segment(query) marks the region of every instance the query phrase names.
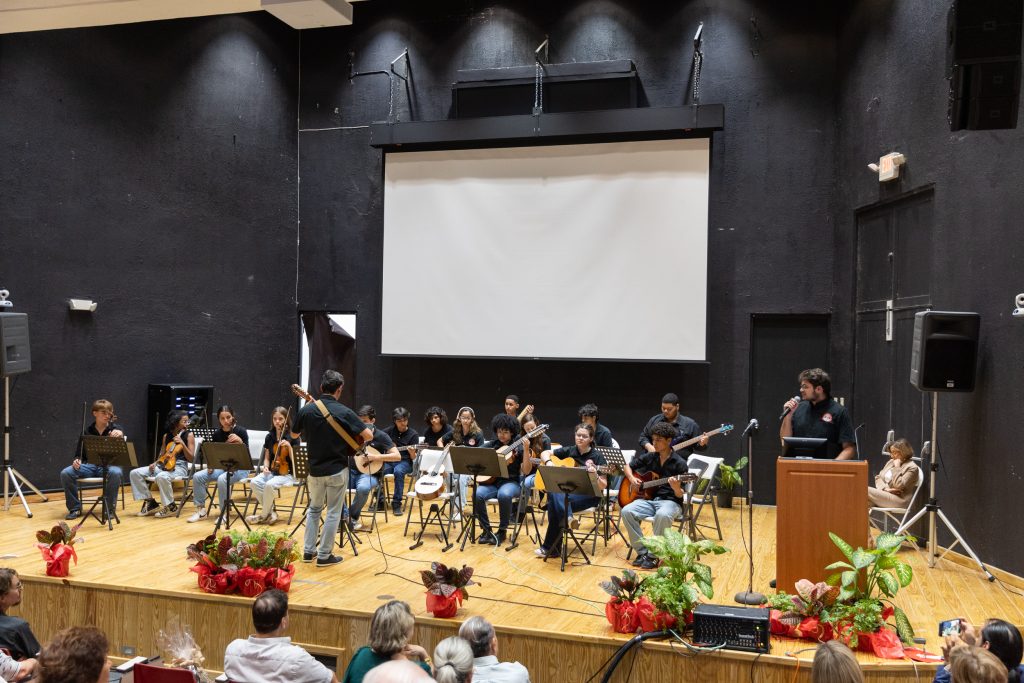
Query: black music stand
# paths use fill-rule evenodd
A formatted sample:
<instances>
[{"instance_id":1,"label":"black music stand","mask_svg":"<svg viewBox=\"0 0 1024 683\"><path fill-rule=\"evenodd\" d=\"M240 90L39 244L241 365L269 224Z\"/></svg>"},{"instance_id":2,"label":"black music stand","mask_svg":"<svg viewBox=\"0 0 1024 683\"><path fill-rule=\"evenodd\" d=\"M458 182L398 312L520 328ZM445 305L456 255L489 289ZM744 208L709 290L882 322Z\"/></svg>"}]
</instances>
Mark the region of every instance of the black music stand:
<instances>
[{"instance_id":1,"label":"black music stand","mask_svg":"<svg viewBox=\"0 0 1024 683\"><path fill-rule=\"evenodd\" d=\"M112 509L108 505L106 498L106 488L110 465L122 467L122 472L129 470L132 466L127 443L123 438L88 435L81 435L82 451L88 460L99 463L102 473L102 489L101 494L83 516L83 521L76 526L81 527L90 516L94 517L102 526L105 520L109 530L113 529L112 519L121 524L116 512L116 497ZM101 506L100 516L96 516L95 509L97 505Z\"/></svg>"},{"instance_id":2,"label":"black music stand","mask_svg":"<svg viewBox=\"0 0 1024 683\"><path fill-rule=\"evenodd\" d=\"M247 530L252 530L245 519L243 513L232 499L233 485L231 479L233 474L240 469L238 465L247 465L246 469L251 468L251 457L249 449L245 444L204 441L200 448L208 469L223 469L227 478L227 495L225 503L220 510L214 531L215 535L223 523L225 529L230 529L230 511L232 507ZM218 494L216 483L214 496Z\"/></svg>"},{"instance_id":3,"label":"black music stand","mask_svg":"<svg viewBox=\"0 0 1024 683\"><path fill-rule=\"evenodd\" d=\"M420 514L420 531L414 535L414 544L409 547L410 551L423 545L423 536L428 525L437 525L442 535L437 539L443 543L442 552L446 552L454 546L449 537L452 521L452 510L458 496L454 491L444 503L438 504L437 499L431 499L427 517L423 519L422 512L422 501L417 497ZM450 482L453 467L450 454L438 450L436 459L430 463L430 466L420 470L420 477L425 473L429 473L438 468L437 474ZM443 519L442 514L446 506L448 507L447 524ZM410 504L406 530L411 519L411 502ZM427 454L423 453L418 456L425 459ZM421 460L421 465L427 464ZM457 480L455 486L459 486Z\"/></svg>"},{"instance_id":4,"label":"black music stand","mask_svg":"<svg viewBox=\"0 0 1024 683\"><path fill-rule=\"evenodd\" d=\"M606 546L612 535L611 515L613 502L610 494L612 475L610 471L606 474L606 483L602 503L602 511L603 517L602 524L603 528L600 532ZM613 468L624 474L627 464L620 448L594 446L593 450L603 456L606 462L606 466L609 470ZM628 546L628 541L621 531L620 525L614 524L614 530ZM624 477L622 483L628 485Z\"/></svg>"},{"instance_id":5,"label":"black music stand","mask_svg":"<svg viewBox=\"0 0 1024 683\"><path fill-rule=\"evenodd\" d=\"M457 542L461 542L460 551L464 550L467 541L471 539L477 543L476 526L478 519L478 506L476 493L477 485L476 476L484 476L502 478L508 478L508 469L505 457L499 455L495 449L460 446L451 446L450 453L454 474L469 475L473 476L472 515L470 521L462 530Z\"/></svg>"},{"instance_id":6,"label":"black music stand","mask_svg":"<svg viewBox=\"0 0 1024 683\"><path fill-rule=\"evenodd\" d=\"M569 494L591 495L600 498L602 491L596 472L592 472L584 468L551 466L543 465L538 468L539 473L543 476L546 488L550 494L555 495L555 489L561 492L566 513L560 521L561 533L561 571L564 571L569 551L567 542L570 538L583 557L585 563L590 564L590 559L569 524Z\"/></svg>"}]
</instances>

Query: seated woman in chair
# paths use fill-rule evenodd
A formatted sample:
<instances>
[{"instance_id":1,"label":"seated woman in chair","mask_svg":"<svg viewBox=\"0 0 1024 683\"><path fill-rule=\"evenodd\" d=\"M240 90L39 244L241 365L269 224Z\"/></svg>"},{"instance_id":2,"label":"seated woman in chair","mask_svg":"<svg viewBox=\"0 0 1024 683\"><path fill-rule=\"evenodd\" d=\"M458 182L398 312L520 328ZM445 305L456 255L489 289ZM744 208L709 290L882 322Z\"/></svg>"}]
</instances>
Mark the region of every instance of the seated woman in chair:
<instances>
[{"instance_id":1,"label":"seated woman in chair","mask_svg":"<svg viewBox=\"0 0 1024 683\"><path fill-rule=\"evenodd\" d=\"M193 461L195 450L195 438L188 428L189 422L188 412L181 410L173 410L168 416L166 430L155 462L132 470L129 475L134 499L143 501L143 507L137 516L146 516L154 512L156 517L168 517L175 513L177 508L173 498L172 481L187 476L189 463ZM154 477L160 494L160 504L153 497L146 477Z\"/></svg>"},{"instance_id":2,"label":"seated woman in chair","mask_svg":"<svg viewBox=\"0 0 1024 683\"><path fill-rule=\"evenodd\" d=\"M376 666L391 660L409 660L418 665L426 672L430 673L429 656L422 646L411 643L415 630L415 619L408 604L398 600L392 600L376 608L370 623L368 645L361 647L355 652L346 669L341 683L361 683L368 672Z\"/></svg>"},{"instance_id":3,"label":"seated woman in chair","mask_svg":"<svg viewBox=\"0 0 1024 683\"><path fill-rule=\"evenodd\" d=\"M284 486L291 486L294 482L294 470L291 455L299 445L299 440L291 438L288 420L288 411L282 406L276 406L272 413L272 427L265 440L261 460L262 464L261 471L251 482L254 495L259 501L261 506L261 513L252 515L247 518L250 523L267 524L274 524L278 519L275 508L276 491Z\"/></svg>"},{"instance_id":4,"label":"seated woman in chair","mask_svg":"<svg viewBox=\"0 0 1024 683\"><path fill-rule=\"evenodd\" d=\"M905 508L913 496L918 479L921 475L919 468L912 460L914 453L913 449L905 439L899 439L889 446L890 459L875 478L875 486L868 488L869 505L876 507L895 508Z\"/></svg>"}]
</instances>

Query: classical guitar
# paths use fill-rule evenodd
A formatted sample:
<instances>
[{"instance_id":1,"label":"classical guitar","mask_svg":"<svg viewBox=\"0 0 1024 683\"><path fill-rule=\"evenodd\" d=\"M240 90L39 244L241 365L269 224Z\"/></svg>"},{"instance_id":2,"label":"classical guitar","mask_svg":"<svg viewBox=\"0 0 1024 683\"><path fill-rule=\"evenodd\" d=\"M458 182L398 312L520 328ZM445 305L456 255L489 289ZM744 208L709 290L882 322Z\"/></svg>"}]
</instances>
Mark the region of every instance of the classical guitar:
<instances>
[{"instance_id":1,"label":"classical guitar","mask_svg":"<svg viewBox=\"0 0 1024 683\"><path fill-rule=\"evenodd\" d=\"M445 488L445 481L446 477L443 472L444 463L451 447L452 443L448 443L443 450L434 466L428 471L422 471L415 484L414 489L418 499L423 500L432 500L440 496L443 492Z\"/></svg>"},{"instance_id":2,"label":"classical guitar","mask_svg":"<svg viewBox=\"0 0 1024 683\"><path fill-rule=\"evenodd\" d=\"M166 471L173 471L176 466L178 458L180 458L184 452L184 444L173 440L172 437L166 444L162 453L157 459L154 464ZM202 418L199 414L195 414L190 417L188 424L179 434L183 433L200 422Z\"/></svg>"},{"instance_id":3,"label":"classical guitar","mask_svg":"<svg viewBox=\"0 0 1024 683\"><path fill-rule=\"evenodd\" d=\"M562 467L579 467L576 462L572 457L560 458L552 455L549 462L544 462L539 458L530 458L531 463L538 465ZM613 474L617 472L618 468L614 466L596 466L597 472L601 474ZM538 472L534 485L535 490L543 492L547 490L543 481L542 474Z\"/></svg>"},{"instance_id":4,"label":"classical guitar","mask_svg":"<svg viewBox=\"0 0 1024 683\"><path fill-rule=\"evenodd\" d=\"M620 506L624 506L640 497L651 499L654 489L666 483L676 477L670 477L662 479L654 479L655 473L647 473L643 475L634 475L643 482L639 490L624 481L619 490L618 499ZM672 451L677 452L696 444L704 438L722 434L726 434L734 428L732 424L723 424L718 428L693 438L681 442L672 446ZM697 475L688 474L684 475L677 475L677 477L686 477L680 482L691 482L697 480Z\"/></svg>"},{"instance_id":5,"label":"classical guitar","mask_svg":"<svg viewBox=\"0 0 1024 683\"><path fill-rule=\"evenodd\" d=\"M542 424L529 431L511 443L497 449L497 454L505 458L507 464L509 464L515 459L515 450L519 445L524 444L534 437L544 433L549 428L549 424ZM492 477L485 475L480 475L476 477L477 484L490 484L496 481L498 477Z\"/></svg>"}]
</instances>

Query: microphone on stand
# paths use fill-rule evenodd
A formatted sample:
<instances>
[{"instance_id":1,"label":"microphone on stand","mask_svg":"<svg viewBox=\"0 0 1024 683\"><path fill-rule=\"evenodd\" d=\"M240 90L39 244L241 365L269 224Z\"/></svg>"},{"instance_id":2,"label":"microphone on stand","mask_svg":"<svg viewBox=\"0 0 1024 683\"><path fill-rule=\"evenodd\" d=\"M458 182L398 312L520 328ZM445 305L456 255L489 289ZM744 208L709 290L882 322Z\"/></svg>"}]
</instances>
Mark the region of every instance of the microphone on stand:
<instances>
[{"instance_id":1,"label":"microphone on stand","mask_svg":"<svg viewBox=\"0 0 1024 683\"><path fill-rule=\"evenodd\" d=\"M750 420L750 421L742 433L740 437L744 437L748 435L748 433L757 433L759 426L758 420L755 418Z\"/></svg>"},{"instance_id":2,"label":"microphone on stand","mask_svg":"<svg viewBox=\"0 0 1024 683\"><path fill-rule=\"evenodd\" d=\"M786 417L796 406L792 407L786 406L779 418L780 421ZM801 400L799 395L798 395L789 400L795 400L798 404Z\"/></svg>"}]
</instances>

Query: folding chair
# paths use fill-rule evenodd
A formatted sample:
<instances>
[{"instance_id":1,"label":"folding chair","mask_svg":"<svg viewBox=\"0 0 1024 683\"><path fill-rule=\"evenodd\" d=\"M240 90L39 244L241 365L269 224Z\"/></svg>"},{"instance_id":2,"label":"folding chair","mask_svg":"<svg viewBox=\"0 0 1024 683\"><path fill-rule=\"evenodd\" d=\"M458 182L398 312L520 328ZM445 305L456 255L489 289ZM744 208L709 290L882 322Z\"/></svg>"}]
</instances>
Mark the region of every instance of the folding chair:
<instances>
[{"instance_id":1,"label":"folding chair","mask_svg":"<svg viewBox=\"0 0 1024 683\"><path fill-rule=\"evenodd\" d=\"M690 536L695 539L700 528L716 529L719 541L723 538L717 511L716 497L718 488L715 480L719 467L724 459L697 454L693 454L687 459L688 467L691 472L700 472L700 479L693 483L693 492L689 495L687 515L689 519ZM714 525L698 523L703 507L710 502L714 520ZM704 486L700 485L703 480Z\"/></svg>"},{"instance_id":2,"label":"folding chair","mask_svg":"<svg viewBox=\"0 0 1024 683\"><path fill-rule=\"evenodd\" d=\"M873 506L869 508L869 522L872 526L881 531L888 531L888 521L893 521L896 525L897 530L900 530L912 514L916 500L923 486L925 477L922 465L923 461L930 457L931 441L925 443L920 457L914 456L912 460L918 469L918 477L914 492L906 507L887 507ZM882 528L877 525L872 517L872 513L881 513Z\"/></svg>"},{"instance_id":3,"label":"folding chair","mask_svg":"<svg viewBox=\"0 0 1024 683\"><path fill-rule=\"evenodd\" d=\"M427 526L436 526L441 533L444 551L450 549L452 545L450 538L452 522L452 511L457 499L457 493L451 490L451 475L450 460L446 460L442 467L438 467L439 460L444 453L440 450L425 449L420 452L419 459L420 467L417 478L436 469L445 481L447 490L442 491L437 497L425 501L429 504L428 515L423 517L423 501L416 492L415 484L406 491L405 497L410 503L403 535L407 535L412 519L412 509L411 501L416 501L420 528L414 536L415 542L412 548L422 545L422 539Z\"/></svg>"}]
</instances>

